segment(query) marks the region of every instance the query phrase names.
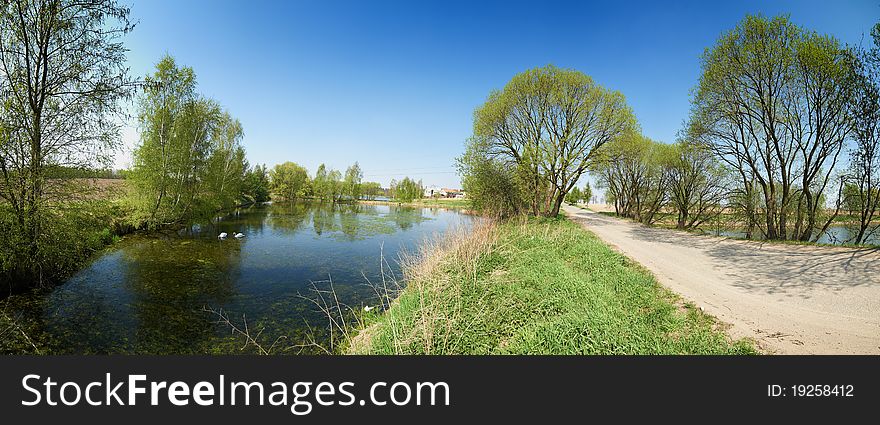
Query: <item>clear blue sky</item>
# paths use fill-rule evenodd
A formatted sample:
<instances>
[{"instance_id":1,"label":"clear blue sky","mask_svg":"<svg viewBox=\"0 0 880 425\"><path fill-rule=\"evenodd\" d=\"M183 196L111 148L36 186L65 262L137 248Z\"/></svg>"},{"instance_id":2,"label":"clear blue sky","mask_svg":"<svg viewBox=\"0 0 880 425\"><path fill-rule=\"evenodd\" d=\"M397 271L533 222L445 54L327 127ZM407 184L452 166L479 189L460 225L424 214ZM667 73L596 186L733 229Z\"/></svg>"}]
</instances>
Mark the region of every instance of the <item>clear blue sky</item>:
<instances>
[{"instance_id":1,"label":"clear blue sky","mask_svg":"<svg viewBox=\"0 0 880 425\"><path fill-rule=\"evenodd\" d=\"M472 113L492 88L500 88L515 74L529 68L550 64L584 71L603 86L623 92L636 114L646 137L671 143L689 109L689 93L699 77L699 55L748 13L788 14L795 23L823 33L830 33L846 43L858 43L880 17L880 0L755 2L751 1L626 2L548 2L404 1L397 2L133 0L132 17L140 23L126 40L132 74L145 76L165 52L196 71L201 92L221 102L245 127L245 144L250 162L272 165L289 160L305 165L312 173L322 161L340 170L359 160L367 179L384 184L407 175L422 179L426 185L459 186L453 165L471 131ZM129 147L137 140L136 130L128 128L124 136ZM130 152L121 153L116 163L122 167L130 162Z\"/></svg>"}]
</instances>

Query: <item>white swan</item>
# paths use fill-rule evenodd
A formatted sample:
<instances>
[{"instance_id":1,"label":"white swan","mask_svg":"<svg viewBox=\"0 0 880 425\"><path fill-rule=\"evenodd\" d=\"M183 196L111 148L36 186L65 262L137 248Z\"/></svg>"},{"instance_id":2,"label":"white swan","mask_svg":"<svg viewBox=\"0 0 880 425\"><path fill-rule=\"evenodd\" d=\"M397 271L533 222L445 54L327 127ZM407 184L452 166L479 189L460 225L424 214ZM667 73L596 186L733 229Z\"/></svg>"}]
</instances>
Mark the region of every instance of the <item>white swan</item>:
<instances>
[{"instance_id":1,"label":"white swan","mask_svg":"<svg viewBox=\"0 0 880 425\"><path fill-rule=\"evenodd\" d=\"M219 240L220 239L224 239L229 235L225 232L223 232L218 235Z\"/></svg>"},{"instance_id":2,"label":"white swan","mask_svg":"<svg viewBox=\"0 0 880 425\"><path fill-rule=\"evenodd\" d=\"M366 312L368 312L375 308L374 306L364 306L363 310Z\"/></svg>"},{"instance_id":3,"label":"white swan","mask_svg":"<svg viewBox=\"0 0 880 425\"><path fill-rule=\"evenodd\" d=\"M239 239L244 237L246 236L242 233L240 233L236 232L235 234L234 232L234 237Z\"/></svg>"}]
</instances>

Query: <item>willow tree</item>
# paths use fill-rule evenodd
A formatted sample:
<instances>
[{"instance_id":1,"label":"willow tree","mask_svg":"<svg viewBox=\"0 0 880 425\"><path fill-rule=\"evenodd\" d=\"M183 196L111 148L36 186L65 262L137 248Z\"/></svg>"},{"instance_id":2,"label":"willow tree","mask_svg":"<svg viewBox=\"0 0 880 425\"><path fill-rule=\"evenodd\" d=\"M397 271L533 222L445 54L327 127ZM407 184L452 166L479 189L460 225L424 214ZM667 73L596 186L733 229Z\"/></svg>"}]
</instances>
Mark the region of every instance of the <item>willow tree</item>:
<instances>
[{"instance_id":1,"label":"willow tree","mask_svg":"<svg viewBox=\"0 0 880 425\"><path fill-rule=\"evenodd\" d=\"M469 141L469 154L460 159L465 182L469 181L468 170L482 169L476 162L487 161L495 166L512 170L527 208L533 215L556 216L567 192L572 188L587 169L596 152L602 145L631 131L636 127L635 119L622 94L600 87L588 76L581 72L548 65L518 74L501 90L491 92L485 104L475 110L474 135ZM505 172L490 173L497 177ZM474 199L475 204L480 205L480 199Z\"/></svg>"},{"instance_id":2,"label":"willow tree","mask_svg":"<svg viewBox=\"0 0 880 425\"><path fill-rule=\"evenodd\" d=\"M798 200L792 237L804 241L816 239L825 232L833 220L836 212L820 223L820 213L824 208L826 193L846 142L852 134L853 128L849 108L855 93L857 79L855 58L852 52L833 37L805 30L795 46L794 81L791 96L787 97L784 125L793 139L799 155L798 162L800 173Z\"/></svg>"},{"instance_id":3,"label":"willow tree","mask_svg":"<svg viewBox=\"0 0 880 425\"><path fill-rule=\"evenodd\" d=\"M62 201L83 190L82 185L72 186L69 181L48 178L48 170L62 168L94 169L109 164L112 152L119 142L119 126L120 100L131 94L132 82L127 75L125 49L120 39L134 27L129 20L129 9L112 0L5 0L0 3L0 179L0 203L14 217L2 229L4 244L5 258L18 274L41 281L65 255L50 256L46 250L58 249L67 243L53 239L52 223L61 216L58 210Z\"/></svg>"},{"instance_id":4,"label":"willow tree","mask_svg":"<svg viewBox=\"0 0 880 425\"><path fill-rule=\"evenodd\" d=\"M669 186L673 177L668 171L674 155L672 147L652 140L640 134L631 132L604 145L597 153L590 167L600 186L605 189L606 199L614 205L616 214L640 221L646 224L651 224L659 218L658 214L669 201Z\"/></svg>"},{"instance_id":5,"label":"willow tree","mask_svg":"<svg viewBox=\"0 0 880 425\"><path fill-rule=\"evenodd\" d=\"M702 74L694 97L690 128L692 137L707 145L738 174L747 198L760 192L762 205L751 205L750 215L762 210L761 229L767 238L808 240L819 236L822 227L818 222L823 197L851 128L846 111L852 92L854 77L852 55L835 39L802 29L783 17L769 18L748 15L737 27L722 36L713 48L707 49L702 59Z\"/></svg>"},{"instance_id":6,"label":"willow tree","mask_svg":"<svg viewBox=\"0 0 880 425\"><path fill-rule=\"evenodd\" d=\"M369 200L374 200L378 196L385 194L383 190L380 183L376 182L361 182L361 192L364 197Z\"/></svg>"},{"instance_id":7,"label":"willow tree","mask_svg":"<svg viewBox=\"0 0 880 425\"><path fill-rule=\"evenodd\" d=\"M677 215L677 228L682 229L699 227L704 222L721 214L724 205L730 194L729 172L712 154L704 145L681 140L671 146L671 156L666 169L669 179L669 195L670 205Z\"/></svg>"}]
</instances>

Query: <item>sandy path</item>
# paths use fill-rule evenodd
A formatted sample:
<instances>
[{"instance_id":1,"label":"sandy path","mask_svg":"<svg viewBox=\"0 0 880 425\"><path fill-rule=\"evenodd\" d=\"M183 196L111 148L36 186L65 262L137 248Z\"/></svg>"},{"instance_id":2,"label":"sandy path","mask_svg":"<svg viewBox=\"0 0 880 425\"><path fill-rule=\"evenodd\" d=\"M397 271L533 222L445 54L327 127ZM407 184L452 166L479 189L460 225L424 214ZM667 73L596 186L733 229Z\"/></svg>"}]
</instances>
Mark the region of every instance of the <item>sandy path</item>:
<instances>
[{"instance_id":1,"label":"sandy path","mask_svg":"<svg viewBox=\"0 0 880 425\"><path fill-rule=\"evenodd\" d=\"M839 248L773 244L694 235L672 230L651 228L565 205L565 213L620 251L652 271L662 284L731 326L729 332L734 338L747 337L755 339L764 352L784 354L880 354L880 251L873 249Z\"/></svg>"}]
</instances>

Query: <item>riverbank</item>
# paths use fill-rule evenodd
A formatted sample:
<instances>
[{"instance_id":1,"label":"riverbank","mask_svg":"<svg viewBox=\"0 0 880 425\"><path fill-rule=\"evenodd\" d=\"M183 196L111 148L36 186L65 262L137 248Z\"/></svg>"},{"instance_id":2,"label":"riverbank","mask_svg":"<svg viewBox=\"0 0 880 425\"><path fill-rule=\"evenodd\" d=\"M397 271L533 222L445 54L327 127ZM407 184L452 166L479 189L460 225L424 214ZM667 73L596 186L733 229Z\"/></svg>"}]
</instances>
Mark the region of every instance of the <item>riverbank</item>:
<instances>
[{"instance_id":1,"label":"riverbank","mask_svg":"<svg viewBox=\"0 0 880 425\"><path fill-rule=\"evenodd\" d=\"M400 205L420 207L458 208L467 210L471 209L470 200L466 199L446 198L426 198L422 199L418 199L407 202L402 202L394 200L358 200L359 203L370 205Z\"/></svg>"},{"instance_id":2,"label":"riverbank","mask_svg":"<svg viewBox=\"0 0 880 425\"><path fill-rule=\"evenodd\" d=\"M52 225L44 228L58 242L44 250L51 259L52 269L43 269L43 280L35 282L29 277L13 270L5 272L0 269L0 300L17 293L39 288L49 288L68 278L86 266L97 256L101 255L127 236L134 234L148 235L176 232L200 221L194 220L189 223L169 223L150 228L144 222L134 223L131 217L132 211L125 201L120 191L109 192L98 196L90 194L82 199L67 203L55 215ZM252 203L244 203L215 211L213 217L204 217L202 221L211 221L219 216L256 205ZM13 252L14 247L0 245L0 265L7 265L13 263L12 257L6 258L5 253ZM8 222L13 216L0 208L0 229L9 228Z\"/></svg>"},{"instance_id":3,"label":"riverbank","mask_svg":"<svg viewBox=\"0 0 880 425\"><path fill-rule=\"evenodd\" d=\"M500 223L487 221L468 232L456 232L423 247L417 255L404 262L405 287L382 314L368 316L362 329L352 339L346 351L352 354L748 354L756 352L751 343L745 340L731 341L711 317L661 287L650 273L613 250L591 233L567 219L530 219Z\"/></svg>"}]
</instances>

